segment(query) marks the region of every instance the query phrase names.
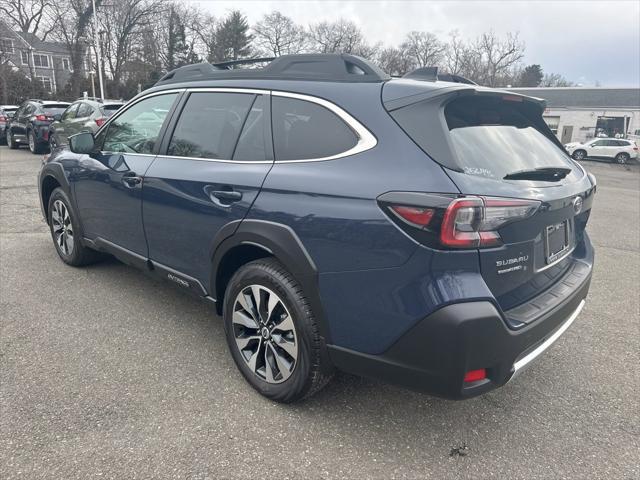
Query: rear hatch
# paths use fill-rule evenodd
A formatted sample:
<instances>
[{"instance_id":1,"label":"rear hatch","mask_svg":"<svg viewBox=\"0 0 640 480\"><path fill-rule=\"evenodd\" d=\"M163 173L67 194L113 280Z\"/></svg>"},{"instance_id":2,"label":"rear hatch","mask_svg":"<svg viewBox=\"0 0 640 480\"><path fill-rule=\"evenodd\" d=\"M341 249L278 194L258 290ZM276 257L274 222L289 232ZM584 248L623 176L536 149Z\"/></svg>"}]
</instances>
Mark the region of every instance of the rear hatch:
<instances>
[{"instance_id":1,"label":"rear hatch","mask_svg":"<svg viewBox=\"0 0 640 480\"><path fill-rule=\"evenodd\" d=\"M50 123L54 121L56 115L61 115L66 109L70 105L67 103L44 103L41 108L41 111L34 115L34 120L45 123Z\"/></svg>"},{"instance_id":2,"label":"rear hatch","mask_svg":"<svg viewBox=\"0 0 640 480\"><path fill-rule=\"evenodd\" d=\"M595 189L595 179L569 157L541 117L545 105L537 99L486 89L465 86L442 92L433 91L416 102L405 104L397 100L386 104L390 114L412 139L428 154L441 165L460 191L461 196L442 213L442 220L438 223L436 211L430 227L440 230L437 248L456 249L477 248L482 276L503 310L511 313L512 326L519 327L536 319L535 312L549 307L586 278L591 264L580 260L586 255L585 230ZM557 283L567 287L562 292Z\"/></svg>"}]
</instances>

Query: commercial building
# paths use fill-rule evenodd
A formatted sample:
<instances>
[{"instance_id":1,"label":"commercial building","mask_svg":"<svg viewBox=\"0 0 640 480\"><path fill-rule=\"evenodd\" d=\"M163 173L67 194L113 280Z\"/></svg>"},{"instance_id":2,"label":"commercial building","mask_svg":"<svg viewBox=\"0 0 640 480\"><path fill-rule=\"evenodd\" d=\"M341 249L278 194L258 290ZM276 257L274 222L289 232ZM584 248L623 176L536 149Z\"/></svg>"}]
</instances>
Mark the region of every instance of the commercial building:
<instances>
[{"instance_id":1,"label":"commercial building","mask_svg":"<svg viewBox=\"0 0 640 480\"><path fill-rule=\"evenodd\" d=\"M511 88L512 91L547 100L547 107L544 113L544 119L563 144L571 142L583 142L597 136L615 137L617 135L625 138L640 139L640 88L568 87L540 87L536 88Z\"/></svg>"}]
</instances>

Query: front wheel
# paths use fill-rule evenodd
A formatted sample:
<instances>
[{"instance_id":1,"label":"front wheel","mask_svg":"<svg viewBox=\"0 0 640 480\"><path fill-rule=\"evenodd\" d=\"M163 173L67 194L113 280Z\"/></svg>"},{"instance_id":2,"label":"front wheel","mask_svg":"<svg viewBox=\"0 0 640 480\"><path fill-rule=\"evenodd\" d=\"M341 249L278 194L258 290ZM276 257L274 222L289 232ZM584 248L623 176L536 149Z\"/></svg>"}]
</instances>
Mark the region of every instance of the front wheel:
<instances>
[{"instance_id":1,"label":"front wheel","mask_svg":"<svg viewBox=\"0 0 640 480\"><path fill-rule=\"evenodd\" d=\"M576 150L572 155L572 157L576 160L582 160L586 158L586 152L583 150Z\"/></svg>"},{"instance_id":2,"label":"front wheel","mask_svg":"<svg viewBox=\"0 0 640 480\"><path fill-rule=\"evenodd\" d=\"M261 259L246 264L237 271L230 281L224 298L223 317L227 342L235 363L247 381L260 393L266 397L279 402L290 403L312 395L321 389L332 377L333 369L329 361L325 343L319 331L317 321L301 287L289 272L276 259Z\"/></svg>"},{"instance_id":3,"label":"front wheel","mask_svg":"<svg viewBox=\"0 0 640 480\"><path fill-rule=\"evenodd\" d=\"M82 242L82 235L80 225L74 210L69 199L63 190L58 187L51 194L48 206L48 218L51 234L56 250L62 261L71 266L82 266L94 263L101 258L100 253L85 246Z\"/></svg>"},{"instance_id":4,"label":"front wheel","mask_svg":"<svg viewBox=\"0 0 640 480\"><path fill-rule=\"evenodd\" d=\"M621 164L625 164L629 162L630 156L626 153L622 152L618 154L617 154L615 158L616 163Z\"/></svg>"}]
</instances>

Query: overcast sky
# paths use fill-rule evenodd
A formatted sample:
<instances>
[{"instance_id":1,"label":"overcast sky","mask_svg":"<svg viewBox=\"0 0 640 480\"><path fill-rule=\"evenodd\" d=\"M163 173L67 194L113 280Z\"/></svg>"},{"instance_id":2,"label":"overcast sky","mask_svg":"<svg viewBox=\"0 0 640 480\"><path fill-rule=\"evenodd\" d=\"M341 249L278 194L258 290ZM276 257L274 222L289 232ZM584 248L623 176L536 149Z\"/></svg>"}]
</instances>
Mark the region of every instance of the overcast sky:
<instances>
[{"instance_id":1,"label":"overcast sky","mask_svg":"<svg viewBox=\"0 0 640 480\"><path fill-rule=\"evenodd\" d=\"M342 16L358 24L370 43L381 42L391 46L400 43L405 33L412 30L423 30L439 34L444 40L450 30L458 30L461 35L472 38L485 31L492 29L499 33L518 31L526 44L525 63L540 63L546 73L558 73L575 82L592 86L596 80L603 86L640 86L640 1L589 0L573 1L534 0L526 1L367 1L301 1L206 0L196 2L219 17L235 7L244 12L252 24L272 10L278 10L304 25L324 20L334 20Z\"/></svg>"}]
</instances>

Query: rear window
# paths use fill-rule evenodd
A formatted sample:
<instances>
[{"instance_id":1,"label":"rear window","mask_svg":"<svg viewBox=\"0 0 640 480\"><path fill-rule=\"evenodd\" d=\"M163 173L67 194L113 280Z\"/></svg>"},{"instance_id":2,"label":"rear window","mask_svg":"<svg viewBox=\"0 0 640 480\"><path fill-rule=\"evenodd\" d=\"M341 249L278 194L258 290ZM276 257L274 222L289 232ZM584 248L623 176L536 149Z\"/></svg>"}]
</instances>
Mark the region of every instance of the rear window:
<instances>
[{"instance_id":1,"label":"rear window","mask_svg":"<svg viewBox=\"0 0 640 480\"><path fill-rule=\"evenodd\" d=\"M108 118L110 117L123 106L119 104L112 104L110 105L106 105L102 106L102 113L104 117Z\"/></svg>"},{"instance_id":2,"label":"rear window","mask_svg":"<svg viewBox=\"0 0 640 480\"><path fill-rule=\"evenodd\" d=\"M358 138L348 125L335 114L326 108L317 104L302 100L275 96L272 100L272 119L275 154L277 160L292 160L319 159L333 156L348 151L357 144Z\"/></svg>"},{"instance_id":3,"label":"rear window","mask_svg":"<svg viewBox=\"0 0 640 480\"><path fill-rule=\"evenodd\" d=\"M53 109L61 111L65 110L69 105L70 104L62 104L48 103L43 105L43 108L48 111Z\"/></svg>"},{"instance_id":4,"label":"rear window","mask_svg":"<svg viewBox=\"0 0 640 480\"><path fill-rule=\"evenodd\" d=\"M567 155L534 125L534 114L524 102L506 101L501 99L472 97L454 100L445 107L445 117L459 165L465 173L495 179L501 179L507 174L519 171L547 167L574 167Z\"/></svg>"}]
</instances>

